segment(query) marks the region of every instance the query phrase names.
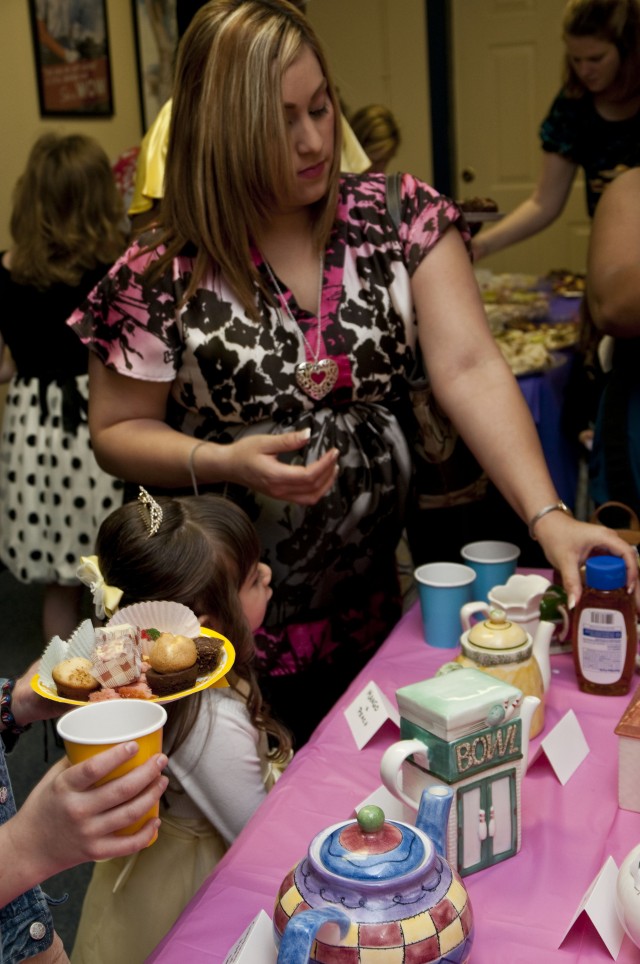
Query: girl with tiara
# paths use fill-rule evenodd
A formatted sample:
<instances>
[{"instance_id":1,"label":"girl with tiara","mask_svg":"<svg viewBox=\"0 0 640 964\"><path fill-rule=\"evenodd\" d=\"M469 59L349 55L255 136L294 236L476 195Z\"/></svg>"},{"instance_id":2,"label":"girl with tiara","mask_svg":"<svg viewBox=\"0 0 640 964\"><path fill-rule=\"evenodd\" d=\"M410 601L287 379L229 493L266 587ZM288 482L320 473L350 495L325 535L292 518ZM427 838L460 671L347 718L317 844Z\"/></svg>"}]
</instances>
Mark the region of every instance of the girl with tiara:
<instances>
[{"instance_id":1,"label":"girl with tiara","mask_svg":"<svg viewBox=\"0 0 640 964\"><path fill-rule=\"evenodd\" d=\"M289 735L268 713L254 675L254 629L261 625L271 593L271 569L260 561L260 548L255 529L244 512L233 503L215 495L152 498L142 489L138 501L122 505L103 522L96 540L99 600L119 598L119 606L147 600L168 600L183 603L195 612L201 625L220 632L233 642L237 658L227 677L229 688L210 688L167 705L169 717L164 739L170 781L161 804L161 825L157 842L133 859L113 860L97 863L85 899L72 959L77 962L143 961L170 928L182 910L258 806L292 753Z\"/></svg>"}]
</instances>

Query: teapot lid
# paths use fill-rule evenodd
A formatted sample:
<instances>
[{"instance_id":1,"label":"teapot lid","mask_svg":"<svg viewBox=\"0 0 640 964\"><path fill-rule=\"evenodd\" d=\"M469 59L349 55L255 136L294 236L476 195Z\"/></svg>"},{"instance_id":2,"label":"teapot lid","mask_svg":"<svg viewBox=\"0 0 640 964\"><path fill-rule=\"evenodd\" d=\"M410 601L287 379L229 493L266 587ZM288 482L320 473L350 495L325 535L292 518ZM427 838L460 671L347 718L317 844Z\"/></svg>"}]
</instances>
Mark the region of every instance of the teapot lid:
<instances>
[{"instance_id":1,"label":"teapot lid","mask_svg":"<svg viewBox=\"0 0 640 964\"><path fill-rule=\"evenodd\" d=\"M428 869L435 859L435 849L428 839L410 826L400 823L386 821L384 813L379 806L368 805L358 811L356 820L334 826L321 836L319 849L315 855L321 870L361 883L372 882L379 883L403 876L419 868Z\"/></svg>"},{"instance_id":2,"label":"teapot lid","mask_svg":"<svg viewBox=\"0 0 640 964\"><path fill-rule=\"evenodd\" d=\"M529 635L521 626L514 622L508 620L504 611L497 608L491 608L489 612L489 618L474 625L468 632L468 641L483 649L506 650L520 647L529 641Z\"/></svg>"}]
</instances>

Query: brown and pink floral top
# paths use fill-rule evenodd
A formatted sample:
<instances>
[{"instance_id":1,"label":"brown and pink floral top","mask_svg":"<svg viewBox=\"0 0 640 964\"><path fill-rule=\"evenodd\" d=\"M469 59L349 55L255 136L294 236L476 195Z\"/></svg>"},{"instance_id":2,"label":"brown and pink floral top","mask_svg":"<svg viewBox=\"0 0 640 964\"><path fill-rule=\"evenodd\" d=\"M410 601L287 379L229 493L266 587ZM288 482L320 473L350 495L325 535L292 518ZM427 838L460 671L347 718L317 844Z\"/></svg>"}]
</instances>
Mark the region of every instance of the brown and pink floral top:
<instances>
[{"instance_id":1,"label":"brown and pink floral top","mask_svg":"<svg viewBox=\"0 0 640 964\"><path fill-rule=\"evenodd\" d=\"M415 361L416 323L409 283L414 270L452 224L468 236L458 206L409 174L402 177L402 220L398 232L387 212L384 175L346 175L342 177L335 229L325 253L321 306L321 357L331 357L338 365L338 380L329 395L316 402L298 387L294 372L299 363L313 360L316 351L317 317L299 309L290 291L278 280L298 330L287 312L278 311L259 296L260 323L248 318L223 278L212 274L181 310L177 306L189 280L193 259L185 254L174 259L171 269L155 284L146 283L142 274L155 255L133 245L68 322L107 366L135 379L171 382L168 422L189 435L228 443L246 433L281 432L311 427L311 441L297 459L311 461L334 446L340 450L340 471L332 492L317 506L305 507L279 502L256 493L224 489L246 508L261 534L265 560L273 567L275 591L264 630L257 639L263 671L275 674L293 673L320 660L332 660L343 646L367 656L388 633L399 612L394 594L394 552L401 529L411 473L411 457L393 409L406 395L406 379ZM255 259L278 303L278 296L258 255Z\"/></svg>"}]
</instances>

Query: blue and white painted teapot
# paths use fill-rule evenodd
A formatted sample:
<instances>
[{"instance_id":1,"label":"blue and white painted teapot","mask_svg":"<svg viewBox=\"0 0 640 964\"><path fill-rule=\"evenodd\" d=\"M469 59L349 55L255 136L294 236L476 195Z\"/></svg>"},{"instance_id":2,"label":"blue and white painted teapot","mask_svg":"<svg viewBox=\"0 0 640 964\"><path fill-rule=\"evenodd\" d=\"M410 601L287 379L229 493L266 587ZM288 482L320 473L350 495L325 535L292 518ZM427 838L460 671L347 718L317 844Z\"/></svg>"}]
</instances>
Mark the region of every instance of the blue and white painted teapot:
<instances>
[{"instance_id":1,"label":"blue and white painted teapot","mask_svg":"<svg viewBox=\"0 0 640 964\"><path fill-rule=\"evenodd\" d=\"M460 877L444 858L445 837L452 797L451 787L436 784L423 792L415 828L400 821L386 821L380 807L368 806L361 809L356 819L331 826L313 838L307 854L282 882L274 910L274 935L279 948L278 964L303 964L331 960L332 964L360 964L385 949L397 949L398 960L463 963L469 959L474 935L473 916L468 894Z\"/></svg>"}]
</instances>

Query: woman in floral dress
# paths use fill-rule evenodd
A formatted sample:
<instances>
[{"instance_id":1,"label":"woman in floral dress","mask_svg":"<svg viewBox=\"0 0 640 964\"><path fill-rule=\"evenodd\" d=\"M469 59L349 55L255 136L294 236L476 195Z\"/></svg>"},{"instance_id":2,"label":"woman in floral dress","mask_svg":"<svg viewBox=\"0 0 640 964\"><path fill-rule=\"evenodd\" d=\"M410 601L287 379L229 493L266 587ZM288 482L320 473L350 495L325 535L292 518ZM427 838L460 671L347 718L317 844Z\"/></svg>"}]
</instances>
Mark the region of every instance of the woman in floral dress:
<instances>
[{"instance_id":1,"label":"woman in floral dress","mask_svg":"<svg viewBox=\"0 0 640 964\"><path fill-rule=\"evenodd\" d=\"M411 456L397 417L407 403L407 376L414 364L418 335L440 400L515 509L527 520L557 501L525 403L488 330L465 244L465 227L457 206L408 174L402 179L402 222L397 232L387 212L384 175L339 175L340 136L338 103L320 44L306 19L287 0L218 0L199 11L183 39L178 61L164 197L158 229L133 246L69 321L92 350L90 419L94 446L105 467L134 482L171 489L194 484L216 488L242 504L256 524L273 577L274 597L257 641L263 686L274 711L302 742L392 628L400 613L394 555L411 486ZM535 533L575 594L579 594L578 562L601 540L629 556L630 583L636 579L632 559L620 541L556 512L541 517Z\"/></svg>"}]
</instances>

